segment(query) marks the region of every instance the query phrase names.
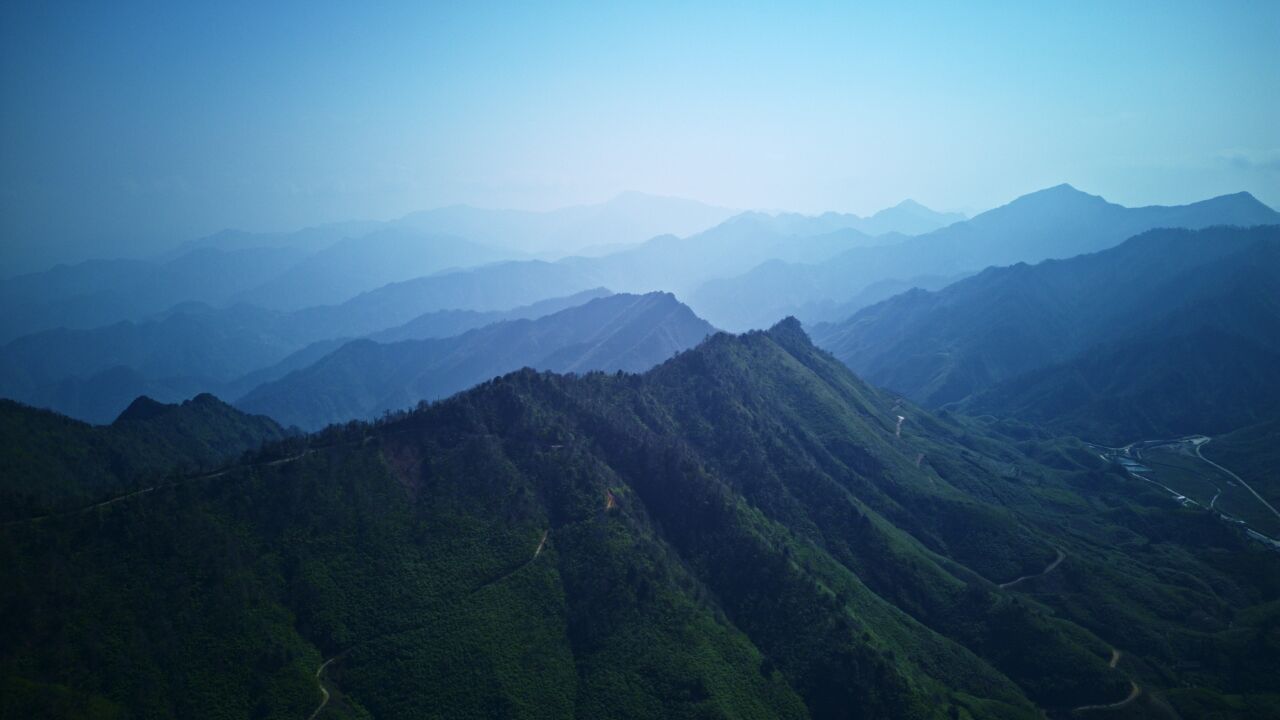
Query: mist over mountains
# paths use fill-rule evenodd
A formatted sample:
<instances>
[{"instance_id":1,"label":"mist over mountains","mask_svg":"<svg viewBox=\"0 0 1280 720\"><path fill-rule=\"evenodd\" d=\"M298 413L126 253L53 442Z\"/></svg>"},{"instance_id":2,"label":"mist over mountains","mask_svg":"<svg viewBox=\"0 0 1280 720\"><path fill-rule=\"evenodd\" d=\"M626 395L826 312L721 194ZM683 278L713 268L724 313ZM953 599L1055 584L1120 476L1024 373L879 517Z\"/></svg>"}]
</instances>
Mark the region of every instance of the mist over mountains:
<instances>
[{"instance_id":1,"label":"mist over mountains","mask_svg":"<svg viewBox=\"0 0 1280 720\"><path fill-rule=\"evenodd\" d=\"M640 296L620 294L590 300L584 304L532 319L504 320L448 338L412 340L384 343L368 340L350 342L313 363L274 382L258 386L236 403L248 412L270 416L287 425L313 430L352 419L373 419L386 412L411 408L420 402L440 399L487 379L526 367L559 372L618 371L641 372L703 341L714 329L669 294L656 293Z\"/></svg>"},{"instance_id":2,"label":"mist over mountains","mask_svg":"<svg viewBox=\"0 0 1280 720\"><path fill-rule=\"evenodd\" d=\"M809 303L848 300L874 283L892 280L909 282L914 278L954 277L988 267L1074 256L1111 247L1140 232L1160 227L1200 228L1215 225L1245 226L1280 223L1280 215L1245 192L1223 196L1183 206L1127 208L1063 185L1032 193L970 219L895 244L853 249L818 263L769 263L738 277L708 282L688 298L692 306L714 323L732 330L765 325L773 318L800 311Z\"/></svg>"},{"instance_id":3,"label":"mist over mountains","mask_svg":"<svg viewBox=\"0 0 1280 720\"><path fill-rule=\"evenodd\" d=\"M373 228L356 224L263 237L266 247L251 247L244 235L231 234L204 241L160 266L131 261L76 265L5 281L1 292L9 305L10 332L37 325L64 325L14 339L0 349L4 395L98 422L110 421L138 393L175 401L206 391L237 398L253 389L251 384L274 380L356 337L390 340L394 328L430 317L473 312L492 322L512 309L605 287L614 292L672 292L715 326L731 329L767 325L790 313L808 321L836 320L913 287L939 289L988 265L1066 257L1116 244L1135 232L1164 224L1193 227L1274 222L1277 214L1244 193L1185 206L1129 209L1061 186L1028 195L965 222L907 201L872 216L742 213L687 237L665 234L595 257L571 256L557 261L502 259L505 251L469 238L427 233L463 230L465 224L429 223L421 218ZM586 222L627 224L642 209L653 212L645 222L659 222L670 205L670 227L689 220L692 204L629 194L604 205L550 214L466 211L467 223L487 242L500 230L529 235ZM369 230L361 237L336 239L336 230ZM479 325L463 323L450 328L452 335Z\"/></svg>"},{"instance_id":4,"label":"mist over mountains","mask_svg":"<svg viewBox=\"0 0 1280 720\"><path fill-rule=\"evenodd\" d=\"M1280 720L1280 3L505 3L61 3L9 0L0 14L0 720Z\"/></svg>"},{"instance_id":5,"label":"mist over mountains","mask_svg":"<svg viewBox=\"0 0 1280 720\"><path fill-rule=\"evenodd\" d=\"M852 246L900 240L900 229L940 225L955 218L907 202L865 219L853 215L741 214L684 240L668 233L599 257L571 257L557 262L512 259L511 238L524 237L527 250L557 232L600 232L600 236L568 235L598 246L599 238L629 237L662 222L664 230L690 228L718 213L695 203L631 193L601 205L548 213L458 209L418 214L390 224L349 223L264 236L227 232L191 243L164 262L93 261L6 280L0 287L7 308L8 335L21 335L0 350L0 393L96 422L108 422L140 393L175 402L203 391L236 398L259 383L301 367L300 358L316 359L348 339L387 333L422 316L479 313L491 323L515 308L606 287L614 291L688 290L710 275L743 271L774 256L803 261L825 258ZM463 230L491 242L500 235L509 239L487 246L473 239L433 233ZM453 326L450 335L484 324L473 318ZM873 238L853 228L886 229L894 234ZM416 337L440 336L432 330Z\"/></svg>"},{"instance_id":6,"label":"mist over mountains","mask_svg":"<svg viewBox=\"0 0 1280 720\"><path fill-rule=\"evenodd\" d=\"M1123 207L1061 184L966 219L906 202L872 215L736 212L676 199L627 194L607 203L546 213L445 208L386 223L348 223L277 234L223 233L189 243L156 261L93 261L4 280L0 400L0 608L10 620L0 636L0 711L16 717L82 707L90 717L168 716L414 718L427 706L448 717L1069 718L1103 707L1144 717L1269 717L1280 667L1280 514L1268 464L1280 439L1280 215L1244 192L1180 206Z\"/></svg>"}]
</instances>

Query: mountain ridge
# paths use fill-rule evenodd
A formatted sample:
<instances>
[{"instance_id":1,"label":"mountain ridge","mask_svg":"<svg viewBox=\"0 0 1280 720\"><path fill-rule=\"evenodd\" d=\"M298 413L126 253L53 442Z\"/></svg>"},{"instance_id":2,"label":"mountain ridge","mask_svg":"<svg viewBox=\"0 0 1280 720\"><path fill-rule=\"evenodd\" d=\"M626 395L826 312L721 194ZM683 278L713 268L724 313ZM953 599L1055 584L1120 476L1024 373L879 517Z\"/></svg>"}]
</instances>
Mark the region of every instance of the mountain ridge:
<instances>
[{"instance_id":1,"label":"mountain ridge","mask_svg":"<svg viewBox=\"0 0 1280 720\"><path fill-rule=\"evenodd\" d=\"M692 307L718 326L734 329L763 325L808 303L847 300L871 283L929 275L948 276L973 273L986 267L1071 257L1112 247L1147 230L1169 226L1195 229L1216 225L1248 226L1280 223L1280 214L1245 193L1223 196L1180 206L1123 207L1063 184L1025 195L999 207L932 232L889 245L853 248L820 264L786 264L761 267L734 278L708 281L688 297Z\"/></svg>"},{"instance_id":2,"label":"mountain ridge","mask_svg":"<svg viewBox=\"0 0 1280 720\"><path fill-rule=\"evenodd\" d=\"M991 268L937 292L913 291L864 309L844 322L813 327L817 341L867 378L931 406L940 406L987 392L969 408L976 412L1020 415L1045 423L1053 420L1049 405L1036 412L1031 398L1073 387L1141 385L1141 373L1104 380L1101 370L1160 365L1159 354L1142 350L1143 344L1158 344L1206 325L1216 333L1241 338L1235 346L1254 349L1239 356L1241 379L1257 374L1245 367L1266 368L1269 355L1280 350L1280 309L1275 274L1280 268L1280 226L1260 226L1249 229L1218 227L1199 230L1155 230L1136 236L1114 248L1065 260ZM1221 429L1222 413L1189 396L1183 398L1186 408L1200 407L1213 421L1201 430ZM1142 427L1143 431L1193 432L1184 421L1169 426L1153 416ZM1130 358L1125 364L1096 364L1087 357L1100 352ZM1066 420L1075 431L1085 431L1087 412ZM1018 379L1035 371L1046 385L1038 390L1030 379ZM1087 365L1094 380L1079 386L1080 374ZM1241 413L1244 419L1257 416L1260 410ZM1168 347L1193 348L1182 342Z\"/></svg>"},{"instance_id":3,"label":"mountain ridge","mask_svg":"<svg viewBox=\"0 0 1280 720\"><path fill-rule=\"evenodd\" d=\"M401 341L384 344L365 339L348 343L306 367L258 387L237 401L237 406L274 417L286 424L315 430L329 423L371 418L384 411L401 409L458 392L490 376L529 366L568 372L591 370L637 371L646 369L676 352L691 347L714 329L668 293L650 293L642 296L619 294L599 298L539 318L502 321L449 338Z\"/></svg>"}]
</instances>

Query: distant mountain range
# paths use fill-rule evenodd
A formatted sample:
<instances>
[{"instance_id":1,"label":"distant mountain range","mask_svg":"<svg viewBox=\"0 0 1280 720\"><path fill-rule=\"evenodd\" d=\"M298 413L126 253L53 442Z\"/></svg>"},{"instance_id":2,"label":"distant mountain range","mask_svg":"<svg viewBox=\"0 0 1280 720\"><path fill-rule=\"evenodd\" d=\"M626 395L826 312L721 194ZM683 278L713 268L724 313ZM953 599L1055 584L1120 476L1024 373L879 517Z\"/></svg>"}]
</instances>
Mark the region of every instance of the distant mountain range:
<instances>
[{"instance_id":1,"label":"distant mountain range","mask_svg":"<svg viewBox=\"0 0 1280 720\"><path fill-rule=\"evenodd\" d=\"M607 244L623 245L641 242L662 234L691 235L721 223L738 212L685 199L652 195L638 192L625 192L601 204L577 206L542 212L515 210L492 210L460 205L413 213L395 222L401 225L431 232L450 234L528 254L542 254L555 257L573 254L582 249Z\"/></svg>"},{"instance_id":2,"label":"distant mountain range","mask_svg":"<svg viewBox=\"0 0 1280 720\"><path fill-rule=\"evenodd\" d=\"M735 278L710 281L687 297L691 307L716 325L732 330L764 326L813 304L846 302L875 283L891 280L906 281L924 276L947 277L976 272L986 267L1070 257L1111 247L1136 234L1158 227L1200 228L1215 225L1249 226L1280 223L1280 214L1243 192L1182 206L1127 208L1063 185L1030 194L965 221L896 243L855 248L816 264L770 262Z\"/></svg>"},{"instance_id":3,"label":"distant mountain range","mask_svg":"<svg viewBox=\"0 0 1280 720\"><path fill-rule=\"evenodd\" d=\"M277 276L305 258L305 254L293 248L272 247L227 251L211 248L200 248L163 262L136 260L94 260L74 265L60 265L48 271L0 280L0 342L54 328L88 329L126 320L138 320L184 302L220 304Z\"/></svg>"},{"instance_id":4,"label":"distant mountain range","mask_svg":"<svg viewBox=\"0 0 1280 720\"><path fill-rule=\"evenodd\" d=\"M1280 249L1280 226L1262 226L1249 229L1219 227L1200 230L1155 230L1139 235L1112 249L1068 259L989 269L937 292L912 291L864 309L843 322L812 327L815 340L868 380L934 407L962 401L967 411L1014 417L1102 440L1129 441L1154 434L1214 433L1262 420L1280 411Z\"/></svg>"},{"instance_id":5,"label":"distant mountain range","mask_svg":"<svg viewBox=\"0 0 1280 720\"><path fill-rule=\"evenodd\" d=\"M744 213L686 239L664 234L599 257L572 257L554 263L542 260L498 261L503 251L454 236L431 234L428 228L464 230L490 216L492 228L527 222L550 223L543 214L466 212L467 224L433 226L425 220L385 224L351 223L260 237L266 247L256 248L252 234L228 232L201 241L162 264L139 261L82 264L15 279L0 287L14 306L12 331L59 324L66 328L29 333L0 348L0 394L97 422L106 422L139 393L173 401L209 391L234 399L258 385L304 366L351 339L367 336L382 342L457 334L487 323L537 314L508 315L511 309L549 302L547 311L569 307L557 299L578 296L580 304L601 287L639 292L692 288L709 278L741 272L771 258L815 262L854 247L901 241L900 233L871 237L855 229L917 228L954 219L908 202L872 216ZM629 195L590 213L583 207L560 217L560 229L579 221L619 222L662 200ZM358 237L341 238L347 231L364 233Z\"/></svg>"},{"instance_id":6,"label":"distant mountain range","mask_svg":"<svg viewBox=\"0 0 1280 720\"><path fill-rule=\"evenodd\" d=\"M681 289L675 283L658 284L678 253L699 244L669 248L663 239L644 247L652 238L696 235L732 217L734 212L685 200L627 193L605 203L547 212L487 210L459 206L409 215L396 221L338 223L286 233L250 233L228 230L184 245L156 260L94 260L0 281L0 342L51 328L89 329L124 320L138 321L184 303L199 302L215 306L247 303L284 311L345 302L363 292L447 270L467 268L503 260L560 258L582 252L570 265L594 278L591 284L640 291ZM830 251L786 253L788 237L860 228L864 233L905 232L940 226L955 219L908 202L866 218L832 213L820 216L746 214L721 240L721 246L677 267L690 267L692 281L741 272L773 256L808 262L848 248L849 244L829 243ZM582 259L629 253L595 267ZM572 292L583 287L549 287L543 298ZM452 303L447 309L481 309ZM629 266L645 273L626 272Z\"/></svg>"},{"instance_id":7,"label":"distant mountain range","mask_svg":"<svg viewBox=\"0 0 1280 720\"><path fill-rule=\"evenodd\" d=\"M266 414L285 424L311 430L347 420L375 418L384 412L412 407L420 401L440 399L489 378L524 367L566 372L607 371L641 372L702 341L715 330L669 294L653 293L641 296L620 294L594 299L582 305L530 320L508 320L448 338L380 343L364 340L347 343L314 363L251 391L236 404L249 412Z\"/></svg>"},{"instance_id":8,"label":"distant mountain range","mask_svg":"<svg viewBox=\"0 0 1280 720\"><path fill-rule=\"evenodd\" d=\"M664 233L691 234L711 227L736 212L681 199L627 193L604 203L542 213L457 207L412 214L396 221L336 223L289 233L250 233L228 230L186 244L154 260L93 260L0 280L0 342L52 328L88 329L124 320L138 321L182 303L199 302L217 306L246 302L277 310L294 310L309 306L339 304L363 292L451 268L471 267L488 262L525 258L536 252L559 257L591 245L640 242Z\"/></svg>"},{"instance_id":9,"label":"distant mountain range","mask_svg":"<svg viewBox=\"0 0 1280 720\"><path fill-rule=\"evenodd\" d=\"M378 230L356 238L346 238L315 253L258 286L235 295L231 300L273 309L289 310L344 301L372 288L445 271L511 259L511 253L455 236L427 234L420 231L394 227Z\"/></svg>"}]
</instances>

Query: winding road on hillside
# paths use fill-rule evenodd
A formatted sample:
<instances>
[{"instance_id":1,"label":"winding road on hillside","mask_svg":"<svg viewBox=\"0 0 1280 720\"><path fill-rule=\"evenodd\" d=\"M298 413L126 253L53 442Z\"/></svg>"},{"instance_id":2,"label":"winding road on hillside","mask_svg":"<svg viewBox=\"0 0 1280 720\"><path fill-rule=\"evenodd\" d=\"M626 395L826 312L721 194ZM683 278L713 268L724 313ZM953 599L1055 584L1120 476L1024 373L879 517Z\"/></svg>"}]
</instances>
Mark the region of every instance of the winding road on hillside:
<instances>
[{"instance_id":1,"label":"winding road on hillside","mask_svg":"<svg viewBox=\"0 0 1280 720\"><path fill-rule=\"evenodd\" d=\"M315 676L322 698L320 703L307 719L315 720L326 706L330 699L330 693L323 683L322 675L325 669L332 663L345 655L358 646L396 635L421 629L426 626L422 624L416 624L410 627L389 631L368 639L356 642L335 655L327 659L318 667ZM536 560L544 549L549 535L549 530L545 530L531 558L523 562L514 569L492 580L485 582L468 592L464 598L473 595L483 589L508 578L529 565Z\"/></svg>"},{"instance_id":2,"label":"winding road on hillside","mask_svg":"<svg viewBox=\"0 0 1280 720\"><path fill-rule=\"evenodd\" d=\"M308 720L314 720L329 702L330 696L329 692L323 683L322 676L323 671L340 656L335 656L323 662L316 671L315 676L319 689L322 695L322 699L318 707L309 716Z\"/></svg>"},{"instance_id":3,"label":"winding road on hillside","mask_svg":"<svg viewBox=\"0 0 1280 720\"><path fill-rule=\"evenodd\" d=\"M1280 519L1280 512L1274 507L1241 478L1233 472L1211 460L1205 458L1201 452L1201 448L1212 440L1212 439L1201 435L1201 437L1192 439L1197 457L1204 462L1223 472L1249 491L1259 502L1267 508Z\"/></svg>"},{"instance_id":4,"label":"winding road on hillside","mask_svg":"<svg viewBox=\"0 0 1280 720\"><path fill-rule=\"evenodd\" d=\"M1065 559L1066 555L1061 549L1055 548L1056 554L1056 558L1040 572L1029 575L1022 576L1008 582L999 584L1000 588L1007 589L1024 581L1043 576L1053 571Z\"/></svg>"},{"instance_id":5,"label":"winding road on hillside","mask_svg":"<svg viewBox=\"0 0 1280 720\"><path fill-rule=\"evenodd\" d=\"M1211 438L1203 435L1193 435L1175 439L1138 441L1122 447L1111 447L1094 443L1087 443L1104 461L1119 463L1129 476L1143 481L1159 488L1185 506L1195 506L1203 508L1227 520L1242 526L1248 535L1280 552L1280 541L1251 527L1236 515L1227 514L1216 506L1224 491L1222 486L1206 476L1205 480L1211 482L1215 491L1208 504L1190 498L1186 494L1152 478L1151 474L1159 475L1160 471L1144 465L1143 449L1177 448L1214 469L1215 473L1228 479L1228 485L1240 485L1259 503L1280 520L1280 512L1237 474L1204 456L1201 450L1203 446L1211 442Z\"/></svg>"},{"instance_id":6,"label":"winding road on hillside","mask_svg":"<svg viewBox=\"0 0 1280 720\"><path fill-rule=\"evenodd\" d=\"M314 452L316 449L309 449L294 456L255 464L231 466L218 471L185 477L173 481L139 489L111 498L67 511L8 521L0 523L0 527L36 522L51 518L64 517L83 513L155 491L194 481L221 477L236 469L262 467L273 467L296 461Z\"/></svg>"},{"instance_id":7,"label":"winding road on hillside","mask_svg":"<svg viewBox=\"0 0 1280 720\"><path fill-rule=\"evenodd\" d=\"M1131 689L1129 694L1122 700L1115 703L1107 704L1088 705L1074 708L1072 712L1081 712L1118 709L1127 706L1137 699L1142 693L1141 687L1135 682L1130 680Z\"/></svg>"}]
</instances>

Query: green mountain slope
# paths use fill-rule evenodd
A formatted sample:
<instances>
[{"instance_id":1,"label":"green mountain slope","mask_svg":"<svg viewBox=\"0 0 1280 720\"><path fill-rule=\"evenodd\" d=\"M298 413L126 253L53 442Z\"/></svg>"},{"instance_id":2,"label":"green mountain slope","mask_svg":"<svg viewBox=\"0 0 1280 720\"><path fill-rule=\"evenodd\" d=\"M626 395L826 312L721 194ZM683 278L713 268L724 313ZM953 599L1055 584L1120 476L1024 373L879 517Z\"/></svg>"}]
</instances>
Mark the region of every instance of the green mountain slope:
<instances>
[{"instance_id":1,"label":"green mountain slope","mask_svg":"<svg viewBox=\"0 0 1280 720\"><path fill-rule=\"evenodd\" d=\"M139 487L141 482L176 472L195 472L239 459L240 454L286 437L281 427L269 418L245 414L209 395L200 395L181 404L165 405L141 396L110 426L92 426L48 411L32 408L10 401L0 399L0 437L5 438L0 456L0 519L7 520L63 510Z\"/></svg>"},{"instance_id":2,"label":"green mountain slope","mask_svg":"<svg viewBox=\"0 0 1280 720\"><path fill-rule=\"evenodd\" d=\"M1211 443L1204 446L1202 454L1211 460L1227 466L1238 474L1273 506L1280 507L1280 478L1275 471L1280 465L1280 421L1274 415L1271 419L1239 429L1225 435L1214 437Z\"/></svg>"},{"instance_id":3,"label":"green mountain slope","mask_svg":"<svg viewBox=\"0 0 1280 720\"><path fill-rule=\"evenodd\" d=\"M1052 423L1073 432L1116 434L1151 432L1214 432L1230 428L1229 417L1238 416L1237 426L1267 415L1277 391L1274 373L1265 372L1280 345L1280 225L1248 229L1160 230L1134 237L1116 248L1067 260L991 269L937 292L912 291L863 310L842 323L813 327L815 340L869 380L935 407L981 394L969 407L971 411ZM1207 427L1187 429L1200 416Z\"/></svg>"},{"instance_id":4,"label":"green mountain slope","mask_svg":"<svg viewBox=\"0 0 1280 720\"><path fill-rule=\"evenodd\" d=\"M1280 352L1213 327L1200 327L1172 337L1141 336L1127 342L1095 346L1069 362L1026 373L977 393L960 404L966 413L1010 416L1064 433L1118 446L1145 438L1169 438L1197 434L1216 434L1280 415L1280 386L1275 369L1280 366ZM1280 334L1280 322L1272 327Z\"/></svg>"},{"instance_id":5,"label":"green mountain slope","mask_svg":"<svg viewBox=\"0 0 1280 720\"><path fill-rule=\"evenodd\" d=\"M1018 429L930 414L861 382L831 356L814 348L793 319L765 333L715 337L642 375L590 373L579 377L523 370L375 425L354 423L263 451L225 475L199 476L104 507L0 528L1 675L9 715L69 704L134 717L299 717L322 703L316 673L331 696L320 717L617 717L1028 718L1070 715L1072 707L1121 701L1136 681L1143 691L1129 712L1154 717L1167 706L1262 717L1280 667L1273 630L1280 608L1280 559L1210 515L1179 507L1106 466L1083 446L1043 441ZM1118 667L1109 667L1113 647L1125 651Z\"/></svg>"}]
</instances>

